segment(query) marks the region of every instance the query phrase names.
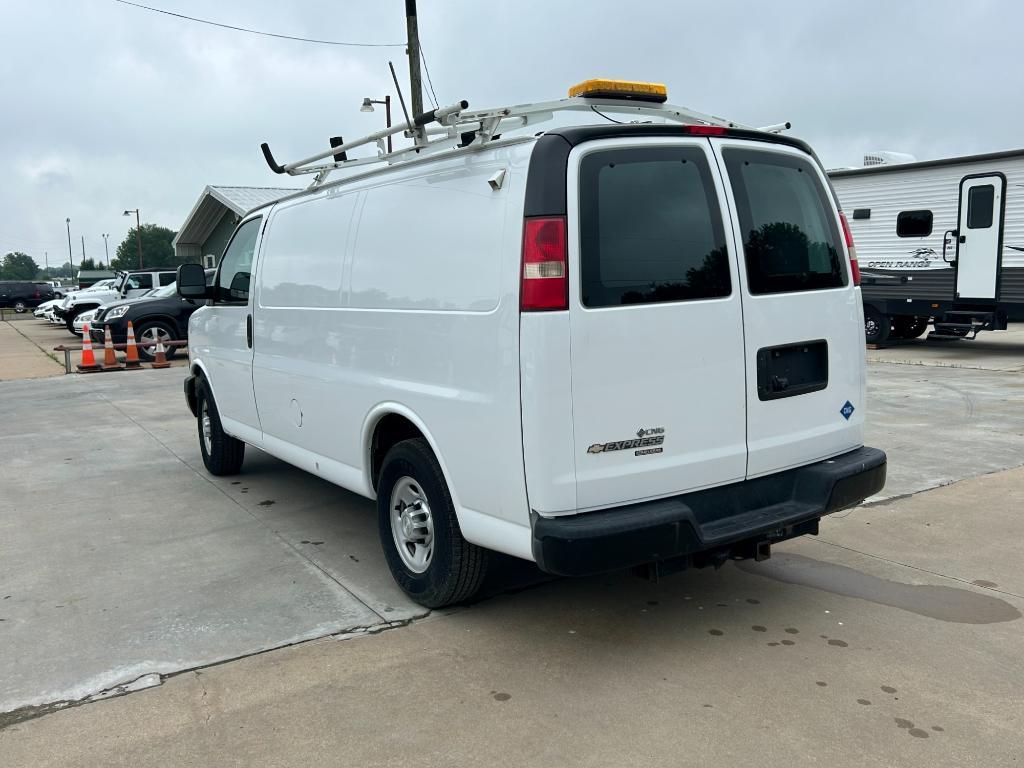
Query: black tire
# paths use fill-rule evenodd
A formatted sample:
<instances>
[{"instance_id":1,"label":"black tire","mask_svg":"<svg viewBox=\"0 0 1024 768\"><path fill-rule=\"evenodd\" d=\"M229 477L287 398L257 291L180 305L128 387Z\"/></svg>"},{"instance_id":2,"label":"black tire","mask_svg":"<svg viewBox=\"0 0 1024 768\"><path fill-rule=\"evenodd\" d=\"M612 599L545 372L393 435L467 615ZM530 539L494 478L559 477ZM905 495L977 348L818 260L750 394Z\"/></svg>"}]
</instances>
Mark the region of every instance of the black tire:
<instances>
[{"instance_id":1,"label":"black tire","mask_svg":"<svg viewBox=\"0 0 1024 768\"><path fill-rule=\"evenodd\" d=\"M21 314L27 310L28 306L24 300L18 299L13 303L13 308L16 313Z\"/></svg>"},{"instance_id":2,"label":"black tire","mask_svg":"<svg viewBox=\"0 0 1024 768\"><path fill-rule=\"evenodd\" d=\"M899 316L892 319L892 336L901 339L911 339L918 338L925 333L929 324L929 317Z\"/></svg>"},{"instance_id":3,"label":"black tire","mask_svg":"<svg viewBox=\"0 0 1024 768\"><path fill-rule=\"evenodd\" d=\"M92 308L77 308L70 311L65 317L65 324L68 332L77 337L81 338L84 335L75 330L73 324L78 315Z\"/></svg>"},{"instance_id":4,"label":"black tire","mask_svg":"<svg viewBox=\"0 0 1024 768\"><path fill-rule=\"evenodd\" d=\"M386 560L396 582L411 599L428 608L439 608L471 599L478 591L484 579L488 564L488 551L463 539L452 500L440 467L426 440L418 438L400 442L391 448L384 460L377 489L379 534ZM391 521L393 492L402 478L410 478L418 487L427 502L433 525L432 553L424 571L418 573L407 566L399 552Z\"/></svg>"},{"instance_id":5,"label":"black tire","mask_svg":"<svg viewBox=\"0 0 1024 768\"><path fill-rule=\"evenodd\" d=\"M870 306L864 306L865 328L865 334L866 342L870 344L880 344L885 342L889 338L892 328L891 318L887 315L883 314L876 309Z\"/></svg>"},{"instance_id":6,"label":"black tire","mask_svg":"<svg viewBox=\"0 0 1024 768\"><path fill-rule=\"evenodd\" d=\"M158 332L166 336L167 340L176 340L176 330L169 324L162 321L144 321L135 328L133 324L137 342L141 342L148 332ZM139 346L138 351L141 359L148 362L152 361L155 357L155 347L147 347ZM165 346L166 358L169 360L173 358L177 348L169 346Z\"/></svg>"},{"instance_id":7,"label":"black tire","mask_svg":"<svg viewBox=\"0 0 1024 768\"><path fill-rule=\"evenodd\" d=\"M204 465L209 472L216 476L224 476L238 474L244 461L245 443L225 433L221 424L215 402L204 380L200 379L197 383L196 392L196 402L198 437ZM204 435L204 420L207 416L209 420L209 446Z\"/></svg>"}]
</instances>

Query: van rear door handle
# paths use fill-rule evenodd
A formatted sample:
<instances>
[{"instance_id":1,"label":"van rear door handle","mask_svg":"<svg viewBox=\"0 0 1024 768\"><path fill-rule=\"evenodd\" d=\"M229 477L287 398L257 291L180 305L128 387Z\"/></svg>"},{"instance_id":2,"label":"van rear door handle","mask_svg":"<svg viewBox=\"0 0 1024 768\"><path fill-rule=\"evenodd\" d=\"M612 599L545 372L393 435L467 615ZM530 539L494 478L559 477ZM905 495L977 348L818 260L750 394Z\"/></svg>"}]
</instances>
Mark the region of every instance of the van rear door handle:
<instances>
[{"instance_id":1,"label":"van rear door handle","mask_svg":"<svg viewBox=\"0 0 1024 768\"><path fill-rule=\"evenodd\" d=\"M247 314L246 332L247 336L247 346L251 349L253 345L253 320L251 314Z\"/></svg>"}]
</instances>

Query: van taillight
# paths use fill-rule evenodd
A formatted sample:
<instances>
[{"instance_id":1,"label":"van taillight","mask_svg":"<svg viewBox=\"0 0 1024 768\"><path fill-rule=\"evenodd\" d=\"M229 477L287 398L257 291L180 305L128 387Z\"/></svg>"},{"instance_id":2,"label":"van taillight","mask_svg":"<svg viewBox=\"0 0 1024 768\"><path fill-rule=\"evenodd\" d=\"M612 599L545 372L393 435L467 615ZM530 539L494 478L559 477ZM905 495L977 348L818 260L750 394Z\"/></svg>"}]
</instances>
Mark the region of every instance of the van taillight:
<instances>
[{"instance_id":1,"label":"van taillight","mask_svg":"<svg viewBox=\"0 0 1024 768\"><path fill-rule=\"evenodd\" d=\"M539 311L566 310L568 306L568 283L566 229L565 217L536 217L524 219L521 284L521 311Z\"/></svg>"},{"instance_id":2,"label":"van taillight","mask_svg":"<svg viewBox=\"0 0 1024 768\"><path fill-rule=\"evenodd\" d=\"M855 287L861 285L861 278L854 241L852 235L847 219L844 213L840 212L840 218L846 245L849 252L852 280Z\"/></svg>"}]
</instances>

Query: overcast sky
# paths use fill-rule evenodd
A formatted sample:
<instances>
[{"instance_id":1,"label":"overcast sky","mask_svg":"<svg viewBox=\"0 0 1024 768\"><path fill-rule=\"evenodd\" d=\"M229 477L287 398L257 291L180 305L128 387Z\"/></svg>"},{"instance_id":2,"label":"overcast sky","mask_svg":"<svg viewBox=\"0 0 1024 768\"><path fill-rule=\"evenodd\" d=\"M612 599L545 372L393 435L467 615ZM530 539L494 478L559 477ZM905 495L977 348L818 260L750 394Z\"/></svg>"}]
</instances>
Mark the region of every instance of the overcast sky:
<instances>
[{"instance_id":1,"label":"overcast sky","mask_svg":"<svg viewBox=\"0 0 1024 768\"><path fill-rule=\"evenodd\" d=\"M812 142L827 166L859 165L865 150L907 151L922 159L1024 146L1021 49L1024 3L976 0L944 2L792 0L703 2L508 0L419 0L421 39L439 101L446 104L465 97L473 108L561 98L570 84L593 76L666 82L671 102L756 125L792 120L792 134ZM0 178L0 251L25 250L41 264L46 250L53 265L67 259L65 217L70 217L76 264L84 234L87 256L103 256L102 232L110 233L111 254L134 221L120 215L125 208L141 208L143 220L178 229L206 184L281 186L262 161L258 144L268 140L280 159L310 154L332 135L357 136L383 126L383 113L359 113L361 98L393 92L387 65L391 57L403 79L408 67L402 48L346 48L265 38L192 23L104 0L0 0ZM401 43L405 38L404 0L349 2L345 0L143 0L144 4L212 20L298 36L373 43Z\"/></svg>"}]
</instances>

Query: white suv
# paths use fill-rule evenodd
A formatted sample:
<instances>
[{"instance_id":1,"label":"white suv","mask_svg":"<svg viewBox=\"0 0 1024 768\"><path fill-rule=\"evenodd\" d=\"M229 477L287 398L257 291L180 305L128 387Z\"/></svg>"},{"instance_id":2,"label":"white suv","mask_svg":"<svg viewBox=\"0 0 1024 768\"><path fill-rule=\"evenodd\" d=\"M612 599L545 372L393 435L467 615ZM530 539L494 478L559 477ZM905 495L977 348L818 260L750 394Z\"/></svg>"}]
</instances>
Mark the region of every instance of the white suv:
<instances>
[{"instance_id":1,"label":"white suv","mask_svg":"<svg viewBox=\"0 0 1024 768\"><path fill-rule=\"evenodd\" d=\"M643 124L635 101L582 97L555 104L553 114L567 124L505 132L404 162L356 172L249 213L239 224L208 292L199 265L180 267L177 288L184 297L209 299L190 319L186 396L197 418L203 462L214 475L240 472L246 443L376 501L383 552L398 583L415 600L432 607L468 599L480 586L491 549L533 561L551 574L578 575L634 566L671 570L769 554L770 543L817 531L821 516L858 503L884 486L886 456L863 445L865 370L859 276L848 230L821 165L806 144L777 134L659 118L668 105L643 106Z\"/></svg>"}]
</instances>

